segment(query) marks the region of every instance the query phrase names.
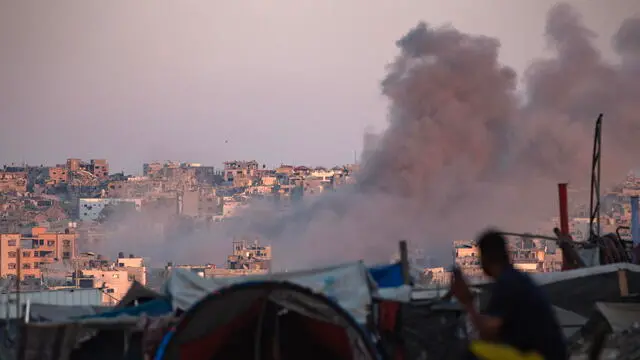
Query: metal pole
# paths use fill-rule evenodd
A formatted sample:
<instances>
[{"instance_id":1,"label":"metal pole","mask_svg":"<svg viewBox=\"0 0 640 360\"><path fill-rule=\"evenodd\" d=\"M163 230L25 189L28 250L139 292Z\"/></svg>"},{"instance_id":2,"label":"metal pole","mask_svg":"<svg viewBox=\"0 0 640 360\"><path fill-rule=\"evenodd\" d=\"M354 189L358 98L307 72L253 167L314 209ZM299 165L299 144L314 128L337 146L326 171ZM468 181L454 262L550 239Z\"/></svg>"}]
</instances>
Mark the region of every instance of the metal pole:
<instances>
[{"instance_id":1,"label":"metal pole","mask_svg":"<svg viewBox=\"0 0 640 360\"><path fill-rule=\"evenodd\" d=\"M405 240L401 240L399 243L400 259L402 269L402 273L404 281L404 284L410 284L409 267L407 242Z\"/></svg>"},{"instance_id":2,"label":"metal pole","mask_svg":"<svg viewBox=\"0 0 640 360\"><path fill-rule=\"evenodd\" d=\"M558 183L559 201L560 223L560 229L562 235L569 235L568 205L567 183Z\"/></svg>"}]
</instances>

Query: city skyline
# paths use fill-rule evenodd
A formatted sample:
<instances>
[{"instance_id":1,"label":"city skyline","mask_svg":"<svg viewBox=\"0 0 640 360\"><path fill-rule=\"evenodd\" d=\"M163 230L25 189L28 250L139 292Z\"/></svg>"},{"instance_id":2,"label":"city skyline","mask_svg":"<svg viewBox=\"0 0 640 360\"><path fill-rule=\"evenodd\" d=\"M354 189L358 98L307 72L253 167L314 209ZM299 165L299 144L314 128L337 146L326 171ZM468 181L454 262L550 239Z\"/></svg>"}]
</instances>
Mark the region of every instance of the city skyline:
<instances>
[{"instance_id":1,"label":"city skyline","mask_svg":"<svg viewBox=\"0 0 640 360\"><path fill-rule=\"evenodd\" d=\"M192 8L172 3L152 7L120 1L102 5L74 2L73 8L50 3L3 2L0 6L0 46L5 49L0 56L0 117L4 131L0 132L0 163L24 162L41 164L72 156L110 159L114 171L138 172L137 160L187 159L215 164L230 158L246 159L259 152L267 164L289 163L307 159L309 163L328 165L351 162L354 150L361 152L363 131L371 125L377 132L385 129L388 102L381 96L379 82L384 77L385 67L398 54L393 42L422 19L437 26L450 23L463 31L497 37L501 41L500 60L522 74L531 60L545 55L544 18L553 1L539 1L526 3L449 1L445 4L433 1L399 5L382 1L353 1L341 4L284 2L266 8L262 2L192 4ZM582 14L587 24L601 36L595 41L606 57L612 57L609 40L624 17L638 15L632 1L619 1L612 5L570 1ZM31 140L29 147L20 146L21 137L13 134L27 134Z\"/></svg>"}]
</instances>

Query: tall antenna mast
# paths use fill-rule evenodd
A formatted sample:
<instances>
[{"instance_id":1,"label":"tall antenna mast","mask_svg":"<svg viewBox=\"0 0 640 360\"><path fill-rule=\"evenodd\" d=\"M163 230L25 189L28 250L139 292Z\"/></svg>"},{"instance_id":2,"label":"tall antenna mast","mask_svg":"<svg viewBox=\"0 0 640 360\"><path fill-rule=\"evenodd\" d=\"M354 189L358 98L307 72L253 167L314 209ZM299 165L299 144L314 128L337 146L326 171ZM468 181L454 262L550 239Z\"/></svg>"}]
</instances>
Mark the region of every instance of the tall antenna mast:
<instances>
[{"instance_id":1,"label":"tall antenna mast","mask_svg":"<svg viewBox=\"0 0 640 360\"><path fill-rule=\"evenodd\" d=\"M589 238L592 242L595 238L600 237L601 226L600 225L600 201L601 197L600 190L601 166L601 131L603 114L600 114L596 120L594 137L593 152L591 178L590 211L589 234Z\"/></svg>"}]
</instances>

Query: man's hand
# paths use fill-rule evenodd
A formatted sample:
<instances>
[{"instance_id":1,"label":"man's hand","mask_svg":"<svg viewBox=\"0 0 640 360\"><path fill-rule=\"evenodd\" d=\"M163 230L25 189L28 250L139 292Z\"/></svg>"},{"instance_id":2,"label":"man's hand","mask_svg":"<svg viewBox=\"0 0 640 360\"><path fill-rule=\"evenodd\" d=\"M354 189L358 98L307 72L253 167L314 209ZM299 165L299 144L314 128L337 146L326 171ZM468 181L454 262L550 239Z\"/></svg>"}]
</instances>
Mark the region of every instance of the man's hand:
<instances>
[{"instance_id":1,"label":"man's hand","mask_svg":"<svg viewBox=\"0 0 640 360\"><path fill-rule=\"evenodd\" d=\"M466 307L472 305L473 301L473 295L462 273L459 269L454 269L452 279L451 293L460 303Z\"/></svg>"}]
</instances>

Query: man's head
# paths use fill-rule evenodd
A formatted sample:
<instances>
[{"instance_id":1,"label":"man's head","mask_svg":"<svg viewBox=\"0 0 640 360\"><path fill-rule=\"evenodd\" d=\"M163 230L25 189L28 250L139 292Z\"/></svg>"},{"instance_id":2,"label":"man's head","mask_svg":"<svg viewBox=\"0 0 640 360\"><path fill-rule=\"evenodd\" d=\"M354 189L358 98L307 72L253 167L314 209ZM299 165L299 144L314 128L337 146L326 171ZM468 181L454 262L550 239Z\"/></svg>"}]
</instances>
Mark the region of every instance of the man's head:
<instances>
[{"instance_id":1,"label":"man's head","mask_svg":"<svg viewBox=\"0 0 640 360\"><path fill-rule=\"evenodd\" d=\"M481 264L484 272L489 276L494 278L498 276L506 266L510 264L509 254L507 247L507 241L503 235L498 231L493 228L482 233L477 240L477 245L479 249Z\"/></svg>"}]
</instances>

